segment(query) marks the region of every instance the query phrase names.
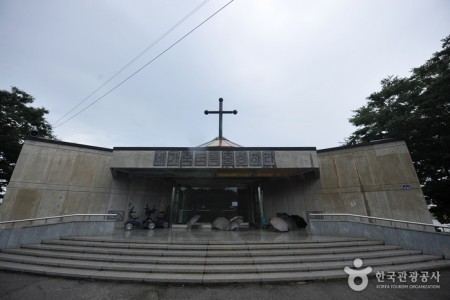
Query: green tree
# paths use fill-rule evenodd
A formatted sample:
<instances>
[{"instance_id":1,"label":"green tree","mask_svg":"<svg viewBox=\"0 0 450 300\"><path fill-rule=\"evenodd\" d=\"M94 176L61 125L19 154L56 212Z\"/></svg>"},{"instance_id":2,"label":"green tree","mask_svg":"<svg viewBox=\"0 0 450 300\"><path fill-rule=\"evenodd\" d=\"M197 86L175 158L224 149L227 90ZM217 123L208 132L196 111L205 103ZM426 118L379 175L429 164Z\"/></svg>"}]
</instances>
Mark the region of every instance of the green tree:
<instances>
[{"instance_id":1,"label":"green tree","mask_svg":"<svg viewBox=\"0 0 450 300\"><path fill-rule=\"evenodd\" d=\"M0 187L1 191L0 196L1 199L12 174L16 162L19 156L23 142L25 137L33 132L36 136L54 138L51 125L45 120L44 115L49 112L44 108L35 108L29 105L35 100L32 96L22 91L15 87L12 87L11 92L4 90L0 90Z\"/></svg>"},{"instance_id":2,"label":"green tree","mask_svg":"<svg viewBox=\"0 0 450 300\"><path fill-rule=\"evenodd\" d=\"M411 77L402 78L391 76L381 81L381 91L371 94L366 105L356 110L350 122L357 127L357 129L346 141L348 145L388 138L404 139L407 144L427 201L436 205L431 210L440 222L450 222L450 85L450 35L443 39L442 50L433 54L431 58L423 65L412 70Z\"/></svg>"}]
</instances>

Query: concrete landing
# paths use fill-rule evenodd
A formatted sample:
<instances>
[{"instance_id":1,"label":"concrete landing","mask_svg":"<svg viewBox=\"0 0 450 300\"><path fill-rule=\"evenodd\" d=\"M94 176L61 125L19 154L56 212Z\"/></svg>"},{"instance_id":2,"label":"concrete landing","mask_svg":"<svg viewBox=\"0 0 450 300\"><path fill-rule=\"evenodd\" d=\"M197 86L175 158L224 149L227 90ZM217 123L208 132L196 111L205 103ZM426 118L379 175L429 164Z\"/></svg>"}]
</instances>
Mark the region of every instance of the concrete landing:
<instances>
[{"instance_id":1,"label":"concrete landing","mask_svg":"<svg viewBox=\"0 0 450 300\"><path fill-rule=\"evenodd\" d=\"M154 242L168 243L181 242L203 243L212 242L232 242L236 243L255 242L271 242L280 243L288 241L306 241L311 240L316 241L329 239L329 237L313 236L309 235L305 230L298 230L287 232L277 232L270 230L260 229L262 230L245 228L238 231L222 231L204 228L200 229L196 228L188 231L183 228L169 229L162 229L146 230L139 229L128 231L121 229L115 229L113 235L100 236L96 236L95 239L125 240L144 240ZM333 240L349 240L346 238L340 238L338 237Z\"/></svg>"}]
</instances>

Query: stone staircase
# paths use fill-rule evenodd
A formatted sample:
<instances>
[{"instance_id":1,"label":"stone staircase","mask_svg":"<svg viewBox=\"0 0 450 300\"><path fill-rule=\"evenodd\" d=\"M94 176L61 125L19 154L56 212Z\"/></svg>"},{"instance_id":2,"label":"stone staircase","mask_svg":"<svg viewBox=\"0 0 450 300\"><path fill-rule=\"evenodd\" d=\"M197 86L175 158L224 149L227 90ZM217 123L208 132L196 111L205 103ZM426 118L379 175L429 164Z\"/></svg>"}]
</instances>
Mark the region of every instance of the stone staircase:
<instances>
[{"instance_id":1,"label":"stone staircase","mask_svg":"<svg viewBox=\"0 0 450 300\"><path fill-rule=\"evenodd\" d=\"M404 250L398 247L385 245L381 242L361 239L328 238L297 240L289 240L278 242L232 241L189 241L161 242L148 240L111 239L75 237L44 241L40 244L25 246L18 249L5 249L0 252L0 269L5 270L56 276L109 280L134 281L160 283L213 283L252 282L256 283L316 280L323 280L349 277L343 270L346 265L354 269L353 260L359 258L363 260L363 267L369 266L373 268L372 276L378 271L407 271L434 270L450 267L450 262L439 256L423 255L420 251Z\"/></svg>"}]
</instances>

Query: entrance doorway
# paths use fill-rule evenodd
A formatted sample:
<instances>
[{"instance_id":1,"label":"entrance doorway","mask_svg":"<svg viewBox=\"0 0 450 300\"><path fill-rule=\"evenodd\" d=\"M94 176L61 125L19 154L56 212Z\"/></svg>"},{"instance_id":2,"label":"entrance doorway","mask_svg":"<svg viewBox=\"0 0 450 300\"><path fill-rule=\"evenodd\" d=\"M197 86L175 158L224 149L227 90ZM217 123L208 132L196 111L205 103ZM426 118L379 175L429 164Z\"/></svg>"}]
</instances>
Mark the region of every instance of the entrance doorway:
<instances>
[{"instance_id":1,"label":"entrance doorway","mask_svg":"<svg viewBox=\"0 0 450 300\"><path fill-rule=\"evenodd\" d=\"M189 219L196 215L200 215L199 223L212 223L216 218L221 217L228 219L238 216L243 216L244 222L253 223L259 218L256 214L258 210L257 194L253 185L249 185L199 186L182 185L174 188L171 222L173 224L186 224Z\"/></svg>"}]
</instances>

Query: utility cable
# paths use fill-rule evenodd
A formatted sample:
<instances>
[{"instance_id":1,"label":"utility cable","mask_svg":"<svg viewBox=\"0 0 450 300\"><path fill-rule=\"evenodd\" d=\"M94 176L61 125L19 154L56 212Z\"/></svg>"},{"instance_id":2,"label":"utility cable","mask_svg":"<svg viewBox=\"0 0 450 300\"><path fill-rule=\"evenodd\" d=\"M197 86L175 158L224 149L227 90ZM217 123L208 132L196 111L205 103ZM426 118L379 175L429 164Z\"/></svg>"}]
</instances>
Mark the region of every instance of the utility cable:
<instances>
[{"instance_id":1,"label":"utility cable","mask_svg":"<svg viewBox=\"0 0 450 300\"><path fill-rule=\"evenodd\" d=\"M93 102L74 115L60 124L53 128L58 128L72 119L108 95L123 84L156 60L192 33L216 15L235 0L231 0L214 13L199 24L175 42L144 65L125 79L111 89L107 92L98 98Z\"/></svg>"},{"instance_id":2,"label":"utility cable","mask_svg":"<svg viewBox=\"0 0 450 300\"><path fill-rule=\"evenodd\" d=\"M52 125L55 129L61 125L55 125L62 120L90 98L97 92L115 78L122 72L143 55L152 48L164 38L177 28L180 25L190 17L208 2L211 0L205 0L196 7L188 14L179 21L164 33L150 45L146 48L120 69L106 81L93 91L86 97L70 110L53 123Z\"/></svg>"}]
</instances>

